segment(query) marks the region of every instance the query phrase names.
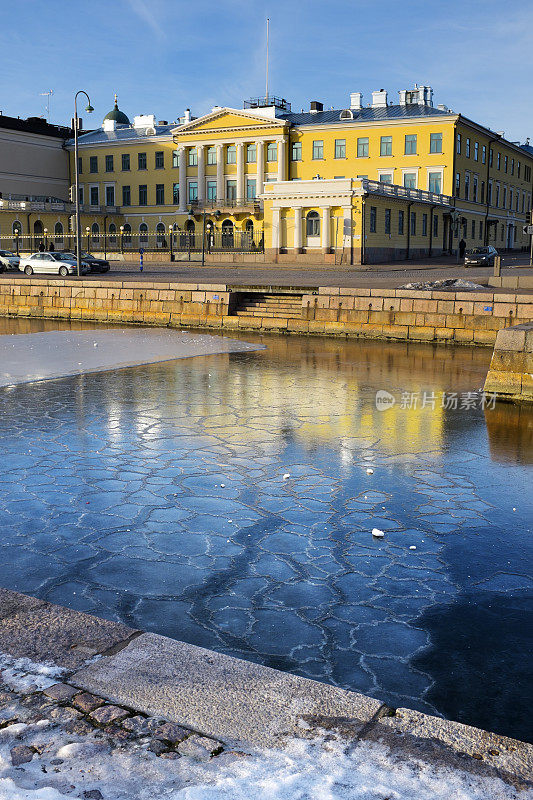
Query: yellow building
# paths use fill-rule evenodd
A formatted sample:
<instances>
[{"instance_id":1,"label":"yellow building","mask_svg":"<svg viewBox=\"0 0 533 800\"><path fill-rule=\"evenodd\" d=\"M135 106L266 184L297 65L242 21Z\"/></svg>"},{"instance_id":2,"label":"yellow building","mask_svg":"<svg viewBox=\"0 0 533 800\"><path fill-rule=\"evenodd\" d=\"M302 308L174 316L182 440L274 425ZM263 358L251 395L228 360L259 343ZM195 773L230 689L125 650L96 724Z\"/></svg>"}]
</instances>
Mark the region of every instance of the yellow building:
<instances>
[{"instance_id":1,"label":"yellow building","mask_svg":"<svg viewBox=\"0 0 533 800\"><path fill-rule=\"evenodd\" d=\"M401 90L396 105L389 102L386 90L373 91L371 104L363 105L361 92L352 93L346 108L325 110L320 102L312 102L308 111L293 113L287 101L271 97L246 102L243 109L215 107L211 112L195 119L189 111L173 124L150 115L135 116L132 124L116 103L99 129L79 136L80 199L83 211L82 228L90 227L88 242L93 249L137 250L158 251L163 259L181 250L205 247L208 259L249 259L283 262L360 264L429 256L455 251L462 238L468 247L492 243L500 250L521 250L530 244L522 229L531 214L533 147L512 142L444 106L433 107L431 87L417 86L411 90ZM69 141L70 175L74 175L73 141Z\"/></svg>"}]
</instances>

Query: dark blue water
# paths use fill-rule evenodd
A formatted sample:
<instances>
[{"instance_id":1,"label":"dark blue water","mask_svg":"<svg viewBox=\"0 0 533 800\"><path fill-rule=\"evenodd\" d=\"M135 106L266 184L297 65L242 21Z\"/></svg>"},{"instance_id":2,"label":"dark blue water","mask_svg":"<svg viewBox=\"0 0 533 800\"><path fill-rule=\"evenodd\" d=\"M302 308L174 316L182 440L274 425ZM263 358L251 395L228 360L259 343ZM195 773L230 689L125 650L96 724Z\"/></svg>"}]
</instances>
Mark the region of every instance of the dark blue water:
<instances>
[{"instance_id":1,"label":"dark blue water","mask_svg":"<svg viewBox=\"0 0 533 800\"><path fill-rule=\"evenodd\" d=\"M271 337L266 351L193 359L22 386L0 392L3 479L0 484L0 585L139 627L373 695L395 706L412 707L529 740L530 654L533 413L503 404L487 410L459 399L482 385L491 351ZM379 411L374 401L377 390L388 390L397 400L392 409ZM442 393L458 392L458 408L442 408ZM402 407L401 392L417 393L416 407ZM373 527L385 531L384 539L372 538Z\"/></svg>"}]
</instances>

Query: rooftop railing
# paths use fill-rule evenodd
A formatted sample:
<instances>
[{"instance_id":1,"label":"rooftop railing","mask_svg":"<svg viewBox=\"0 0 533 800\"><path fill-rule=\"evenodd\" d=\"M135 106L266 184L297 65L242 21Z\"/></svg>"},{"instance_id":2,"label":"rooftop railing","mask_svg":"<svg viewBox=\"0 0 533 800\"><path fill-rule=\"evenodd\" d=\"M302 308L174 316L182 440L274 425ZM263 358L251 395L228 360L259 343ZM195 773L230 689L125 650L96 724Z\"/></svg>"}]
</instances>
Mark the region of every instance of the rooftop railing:
<instances>
[{"instance_id":1,"label":"rooftop railing","mask_svg":"<svg viewBox=\"0 0 533 800\"><path fill-rule=\"evenodd\" d=\"M448 206L453 206L454 202L453 198L449 196L419 189L408 188L403 186L365 179L361 179L362 188L369 193L401 198L416 201Z\"/></svg>"}]
</instances>

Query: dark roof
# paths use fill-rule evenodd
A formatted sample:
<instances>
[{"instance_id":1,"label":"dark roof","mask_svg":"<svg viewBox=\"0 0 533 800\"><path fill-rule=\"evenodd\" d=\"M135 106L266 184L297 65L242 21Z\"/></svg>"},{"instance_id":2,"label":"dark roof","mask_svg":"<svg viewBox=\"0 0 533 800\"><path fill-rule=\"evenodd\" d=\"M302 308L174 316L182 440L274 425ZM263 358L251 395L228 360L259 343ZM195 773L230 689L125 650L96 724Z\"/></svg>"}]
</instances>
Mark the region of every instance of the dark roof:
<instances>
[{"instance_id":1,"label":"dark roof","mask_svg":"<svg viewBox=\"0 0 533 800\"><path fill-rule=\"evenodd\" d=\"M154 139L161 135L169 135L178 125L174 123L162 126L157 124L155 127L155 134L148 133L146 128L135 128L132 124L128 125L120 126L110 131L106 131L101 128L91 131L86 132L78 137L78 143L87 145L109 143L119 141L129 141ZM75 140L71 137L67 143L67 146L73 146Z\"/></svg>"},{"instance_id":2,"label":"dark roof","mask_svg":"<svg viewBox=\"0 0 533 800\"><path fill-rule=\"evenodd\" d=\"M527 152L529 155L533 156L533 146L530 145L528 141L525 143L520 145L520 148Z\"/></svg>"},{"instance_id":3,"label":"dark roof","mask_svg":"<svg viewBox=\"0 0 533 800\"><path fill-rule=\"evenodd\" d=\"M454 112L441 110L433 107L413 104L404 106L398 105L392 105L376 108L368 107L357 111L353 110L353 119L340 119L340 115L343 109L321 111L313 113L309 112L280 114L278 118L286 120L292 125L319 124L330 124L334 122L351 123L387 121L393 119L405 119L438 116L442 117L452 115Z\"/></svg>"},{"instance_id":4,"label":"dark roof","mask_svg":"<svg viewBox=\"0 0 533 800\"><path fill-rule=\"evenodd\" d=\"M104 118L104 120L112 120L119 124L129 125L130 122L126 114L119 109L116 100L114 107Z\"/></svg>"},{"instance_id":5,"label":"dark roof","mask_svg":"<svg viewBox=\"0 0 533 800\"><path fill-rule=\"evenodd\" d=\"M72 130L68 127L49 124L47 121L39 117L30 117L24 120L0 114L0 128L15 130L58 138L65 139L72 136Z\"/></svg>"}]
</instances>

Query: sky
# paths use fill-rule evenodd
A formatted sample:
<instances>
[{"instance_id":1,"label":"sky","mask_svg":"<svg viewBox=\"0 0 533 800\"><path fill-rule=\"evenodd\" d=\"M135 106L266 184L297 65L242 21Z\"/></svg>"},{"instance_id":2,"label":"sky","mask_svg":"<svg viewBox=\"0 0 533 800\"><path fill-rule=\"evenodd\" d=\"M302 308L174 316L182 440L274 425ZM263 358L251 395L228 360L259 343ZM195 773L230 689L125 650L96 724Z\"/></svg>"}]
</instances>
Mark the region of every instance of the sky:
<instances>
[{"instance_id":1,"label":"sky","mask_svg":"<svg viewBox=\"0 0 533 800\"><path fill-rule=\"evenodd\" d=\"M533 2L529 0L375 0L222 0L193 0L16 0L0 0L0 111L10 116L46 116L46 92L52 88L50 122L67 125L73 115L73 97L78 88L87 90L96 113L84 116L84 128L99 126L104 115L112 108L114 91L118 93L120 107L132 119L135 114L155 114L157 119L176 120L188 106L196 116L210 111L214 105L241 107L244 100L265 93L265 17L270 16L269 91L290 101L294 110L308 109L310 100L321 100L326 108L347 108L351 91L363 91L363 104L371 103L371 91L385 87L392 102L398 102L398 91L419 83L433 86L435 105L441 103L517 142L533 136Z\"/></svg>"}]
</instances>

